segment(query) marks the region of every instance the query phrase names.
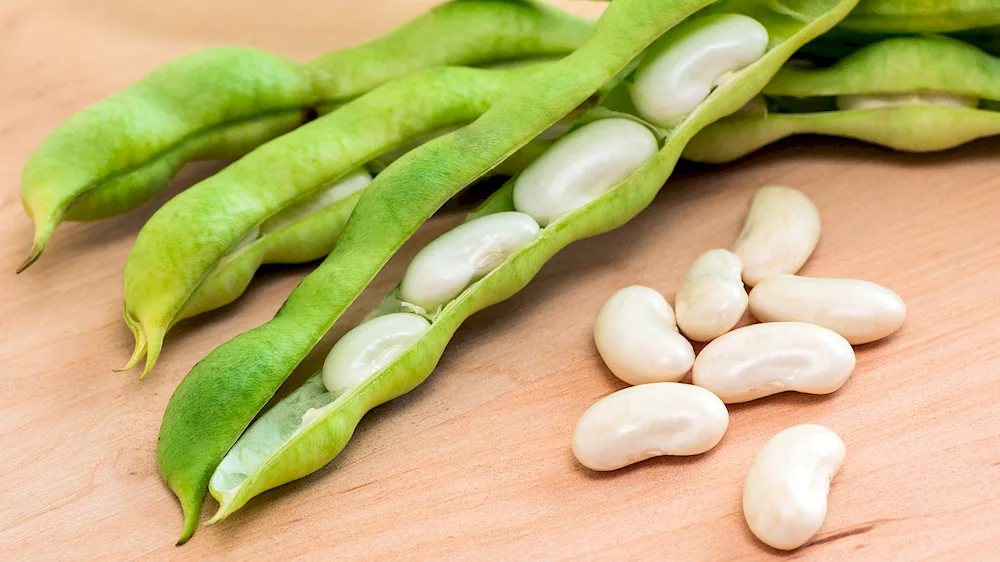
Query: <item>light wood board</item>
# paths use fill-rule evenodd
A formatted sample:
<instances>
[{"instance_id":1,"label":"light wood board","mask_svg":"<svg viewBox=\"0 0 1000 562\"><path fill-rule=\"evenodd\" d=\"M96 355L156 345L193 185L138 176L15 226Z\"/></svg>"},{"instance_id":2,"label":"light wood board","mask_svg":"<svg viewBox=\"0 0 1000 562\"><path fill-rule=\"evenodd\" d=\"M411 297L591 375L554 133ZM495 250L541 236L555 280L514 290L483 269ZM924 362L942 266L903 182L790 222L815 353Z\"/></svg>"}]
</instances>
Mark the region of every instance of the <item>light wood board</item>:
<instances>
[{"instance_id":1,"label":"light wood board","mask_svg":"<svg viewBox=\"0 0 1000 562\"><path fill-rule=\"evenodd\" d=\"M173 388L197 360L229 338L267 320L309 268L268 268L239 303L176 328L154 373L141 383L133 373L114 373L131 352L131 337L121 318L121 270L137 230L166 198L220 167L214 163L191 165L150 205L110 221L62 226L44 258L20 277L12 273L30 245L30 226L18 200L20 169L33 148L63 119L173 57L210 44L247 43L302 59L382 33L427 8L431 0L360 2L188 0L167 3L124 0L8 0L0 4L0 418L0 557L7 559L259 558L602 559L715 560L778 558L778 554L756 542L744 524L740 506L742 479L755 451L776 431L804 421L825 424L843 436L848 458L832 489L828 519L817 539L790 558L826 560L990 559L1000 548L1000 164L1000 140L984 141L939 155L902 155L846 141L812 139L786 143L724 169L687 167L639 218L616 232L572 245L553 259L521 294L470 319L454 339L434 376L418 390L371 413L341 457L316 474L259 497L223 524L201 529L186 547L175 547L181 511L157 473L154 450L160 417ZM818 204L824 223L822 242L804 274L865 278L896 290L910 307L903 330L884 342L858 348L858 370L842 390L826 398L786 395L732 408L730 430L719 447L702 457L652 460L612 474L597 474L578 467L568 447L573 424L591 403L623 385L609 374L595 351L590 331L597 308L614 290L635 282L658 288L671 299L683 270L701 251L732 244L752 190L772 182L802 189ZM461 217L456 213L436 218L400 253L297 373L297 381L316 369L335 338L361 318L398 279L414 251Z\"/></svg>"}]
</instances>

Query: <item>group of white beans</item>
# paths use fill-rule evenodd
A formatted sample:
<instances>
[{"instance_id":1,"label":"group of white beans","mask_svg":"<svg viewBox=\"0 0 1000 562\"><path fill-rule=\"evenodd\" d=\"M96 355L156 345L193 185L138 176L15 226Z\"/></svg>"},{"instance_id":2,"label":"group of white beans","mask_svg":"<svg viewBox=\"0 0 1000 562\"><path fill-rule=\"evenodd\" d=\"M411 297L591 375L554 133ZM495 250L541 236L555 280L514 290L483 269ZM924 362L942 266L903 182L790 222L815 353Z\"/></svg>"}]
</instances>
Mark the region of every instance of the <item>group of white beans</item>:
<instances>
[{"instance_id":1,"label":"group of white beans","mask_svg":"<svg viewBox=\"0 0 1000 562\"><path fill-rule=\"evenodd\" d=\"M589 408L577 423L571 443L576 458L587 468L602 471L614 470L658 455L699 455L718 445L730 424L726 404L742 403L786 391L828 395L842 387L856 366L853 346L885 338L900 328L906 316L905 304L893 291L862 280L810 278L795 275L816 248L820 234L820 216L814 204L801 192L785 187L767 186L753 194L743 228L732 250L712 249L696 259L682 278L676 296L676 315L659 291L643 286L630 286L617 292L599 309L594 330L597 349L612 373L631 386L607 396ZM830 484L845 456L845 445L833 431L818 425L799 425L782 431L770 439L755 457L744 482L743 509L749 528L762 541L775 548L789 550L802 546L818 532L825 518ZM748 309L760 323L733 330ZM696 356L691 341L709 342ZM690 371L693 384L680 383Z\"/></svg>"}]
</instances>

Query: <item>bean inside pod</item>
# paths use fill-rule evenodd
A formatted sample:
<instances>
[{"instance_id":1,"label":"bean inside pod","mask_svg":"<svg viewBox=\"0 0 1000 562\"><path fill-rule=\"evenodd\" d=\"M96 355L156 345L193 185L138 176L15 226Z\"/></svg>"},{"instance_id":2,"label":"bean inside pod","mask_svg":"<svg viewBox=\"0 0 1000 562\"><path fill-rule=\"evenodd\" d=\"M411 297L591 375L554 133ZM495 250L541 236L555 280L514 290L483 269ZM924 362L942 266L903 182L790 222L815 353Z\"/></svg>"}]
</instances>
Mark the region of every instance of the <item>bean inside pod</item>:
<instances>
[{"instance_id":1,"label":"bean inside pod","mask_svg":"<svg viewBox=\"0 0 1000 562\"><path fill-rule=\"evenodd\" d=\"M1000 59L966 42L943 36L890 37L850 52L831 65L815 68L791 64L785 66L764 89L760 104L767 109L763 111L737 113L706 128L685 149L684 157L696 161L719 163L737 159L779 139L798 134L820 134L853 138L908 152L925 152L945 150L979 138L1000 134Z\"/></svg>"}]
</instances>

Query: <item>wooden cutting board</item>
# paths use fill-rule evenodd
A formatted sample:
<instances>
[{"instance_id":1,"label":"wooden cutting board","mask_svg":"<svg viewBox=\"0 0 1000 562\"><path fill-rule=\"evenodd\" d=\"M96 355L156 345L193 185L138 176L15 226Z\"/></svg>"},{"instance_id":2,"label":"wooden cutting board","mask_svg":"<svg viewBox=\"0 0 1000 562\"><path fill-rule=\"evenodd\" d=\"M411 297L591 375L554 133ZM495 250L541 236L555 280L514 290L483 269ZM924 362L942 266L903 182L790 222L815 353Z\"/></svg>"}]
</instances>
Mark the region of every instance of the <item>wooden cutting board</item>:
<instances>
[{"instance_id":1,"label":"wooden cutting board","mask_svg":"<svg viewBox=\"0 0 1000 562\"><path fill-rule=\"evenodd\" d=\"M18 201L19 172L31 150L63 119L175 56L210 45L244 42L302 59L382 33L427 8L432 0L385 0L362 2L186 0L167 3L124 0L7 0L0 5L0 308L0 558L9 559L255 558L624 559L728 560L777 558L746 529L740 507L742 479L756 450L774 433L793 424L815 421L836 430L847 444L847 461L833 486L827 522L814 542L791 557L836 560L989 559L1000 546L1000 222L1000 138L937 155L902 155L846 141L814 139L786 142L737 164L720 168L685 167L647 211L623 229L563 250L521 294L470 319L457 335L433 377L418 390L370 414L343 455L316 474L261 496L221 525L201 529L186 547L176 548L181 511L157 473L154 449L161 414L174 387L198 359L232 336L268 320L309 267L269 268L237 304L182 325L172 333L156 371L141 383L133 373L114 373L131 352L131 336L120 318L122 266L139 227L166 198L220 168L212 163L189 166L157 201L116 219L61 227L49 252L23 275L12 274L30 245L30 225ZM786 395L732 408L731 428L719 447L702 457L652 460L608 475L578 467L568 447L572 428L587 406L622 385L604 367L591 342L592 321L599 305L616 289L639 282L672 296L685 267L703 250L731 245L752 190L772 182L802 189L818 204L824 223L823 238L804 274L863 278L888 286L903 296L911 311L904 329L884 342L858 348L858 370L843 389L827 398ZM332 342L377 302L418 248L461 218L454 213L435 219L400 253L296 375L297 381L317 368ZM600 5L578 6L596 15Z\"/></svg>"}]
</instances>

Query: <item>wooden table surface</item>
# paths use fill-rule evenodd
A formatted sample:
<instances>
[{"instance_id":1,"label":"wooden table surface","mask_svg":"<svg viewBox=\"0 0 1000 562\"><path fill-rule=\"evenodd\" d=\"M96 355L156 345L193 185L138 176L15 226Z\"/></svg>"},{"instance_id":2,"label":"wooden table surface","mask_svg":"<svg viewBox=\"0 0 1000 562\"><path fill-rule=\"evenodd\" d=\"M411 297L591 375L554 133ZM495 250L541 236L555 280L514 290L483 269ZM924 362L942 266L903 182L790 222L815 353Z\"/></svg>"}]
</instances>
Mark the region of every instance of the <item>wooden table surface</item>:
<instances>
[{"instance_id":1,"label":"wooden table surface","mask_svg":"<svg viewBox=\"0 0 1000 562\"><path fill-rule=\"evenodd\" d=\"M827 522L813 543L788 557L837 560L989 559L1000 547L1000 304L997 287L1000 270L1000 138L937 155L901 155L847 141L811 139L787 143L722 169L686 167L639 218L616 232L573 245L553 259L521 294L470 319L456 336L433 377L418 390L369 414L344 454L320 472L258 498L221 525L201 529L186 547L173 546L180 527L180 509L157 473L154 448L161 415L173 388L198 359L231 337L268 319L309 267L267 269L239 303L176 328L154 373L141 383L133 373L114 373L131 352L131 337L121 318L121 269L139 227L166 198L220 167L211 163L188 166L157 201L115 220L61 226L48 253L22 276L12 274L30 245L30 225L18 201L19 171L32 149L63 119L177 55L214 44L248 43L301 59L381 33L424 10L433 0L355 2L188 0L169 3L117 0L8 0L0 5L0 377L0 557L5 559L274 558L301 555L327 558L556 559L560 558L716 560L781 558L752 538L740 509L742 479L756 450L774 433L795 423L816 422L836 430L847 445L847 460L833 485ZM684 268L702 251L732 244L751 191L771 182L800 188L817 203L824 222L822 241L804 274L865 278L898 291L910 308L905 328L886 341L858 348L857 372L839 392L826 397L784 395L732 408L730 430L719 447L700 458L656 459L610 474L591 473L577 465L568 447L574 422L591 403L623 385L604 368L590 337L595 310L616 289L639 282L672 296ZM297 373L297 381L317 367L335 338L362 316L397 279L414 251L461 217L455 213L434 219L397 257Z\"/></svg>"}]
</instances>

